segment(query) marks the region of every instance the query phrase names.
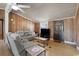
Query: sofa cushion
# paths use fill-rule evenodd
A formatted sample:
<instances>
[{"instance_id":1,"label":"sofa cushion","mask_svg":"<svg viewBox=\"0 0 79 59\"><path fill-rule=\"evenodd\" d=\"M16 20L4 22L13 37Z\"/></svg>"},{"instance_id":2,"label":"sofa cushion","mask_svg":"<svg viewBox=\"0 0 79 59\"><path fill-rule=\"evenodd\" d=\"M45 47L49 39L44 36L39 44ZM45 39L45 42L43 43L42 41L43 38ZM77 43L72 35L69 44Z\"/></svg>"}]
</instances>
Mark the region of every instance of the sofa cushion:
<instances>
[{"instance_id":1,"label":"sofa cushion","mask_svg":"<svg viewBox=\"0 0 79 59\"><path fill-rule=\"evenodd\" d=\"M22 37L17 36L16 39L17 40L22 43L27 42L28 42L28 39L25 39Z\"/></svg>"},{"instance_id":2,"label":"sofa cushion","mask_svg":"<svg viewBox=\"0 0 79 59\"><path fill-rule=\"evenodd\" d=\"M25 51L24 47L20 41L16 40L14 40L15 43L19 53L20 54L24 53Z\"/></svg>"},{"instance_id":3,"label":"sofa cushion","mask_svg":"<svg viewBox=\"0 0 79 59\"><path fill-rule=\"evenodd\" d=\"M8 40L7 38L9 45L9 46L13 54L13 55L17 56L21 55L19 53L16 45L13 38L10 36L8 36Z\"/></svg>"},{"instance_id":4,"label":"sofa cushion","mask_svg":"<svg viewBox=\"0 0 79 59\"><path fill-rule=\"evenodd\" d=\"M18 31L15 33L21 36L24 35L24 32L22 31Z\"/></svg>"},{"instance_id":5,"label":"sofa cushion","mask_svg":"<svg viewBox=\"0 0 79 59\"><path fill-rule=\"evenodd\" d=\"M11 33L10 36L15 40L18 35L19 37L19 35L15 33Z\"/></svg>"}]
</instances>

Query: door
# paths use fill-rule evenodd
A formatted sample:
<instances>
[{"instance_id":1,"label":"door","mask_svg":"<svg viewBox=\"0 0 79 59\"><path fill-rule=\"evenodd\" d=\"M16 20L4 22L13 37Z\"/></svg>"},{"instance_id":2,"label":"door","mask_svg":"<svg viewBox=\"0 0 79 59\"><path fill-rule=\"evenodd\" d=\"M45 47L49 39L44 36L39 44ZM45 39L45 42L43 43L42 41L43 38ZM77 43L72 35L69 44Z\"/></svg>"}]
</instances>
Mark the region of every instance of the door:
<instances>
[{"instance_id":1,"label":"door","mask_svg":"<svg viewBox=\"0 0 79 59\"><path fill-rule=\"evenodd\" d=\"M1 18L0 23L0 40L3 39L3 22Z\"/></svg>"},{"instance_id":2,"label":"door","mask_svg":"<svg viewBox=\"0 0 79 59\"><path fill-rule=\"evenodd\" d=\"M54 24L54 39L57 40L64 41L64 22L62 21L55 21Z\"/></svg>"}]
</instances>

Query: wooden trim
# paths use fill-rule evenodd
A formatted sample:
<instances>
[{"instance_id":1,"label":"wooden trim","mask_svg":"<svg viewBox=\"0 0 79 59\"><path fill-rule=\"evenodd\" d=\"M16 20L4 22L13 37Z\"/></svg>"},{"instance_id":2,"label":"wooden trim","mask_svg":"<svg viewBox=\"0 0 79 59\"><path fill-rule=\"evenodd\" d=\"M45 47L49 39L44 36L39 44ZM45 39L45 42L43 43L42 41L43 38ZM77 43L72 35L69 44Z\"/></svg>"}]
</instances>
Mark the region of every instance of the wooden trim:
<instances>
[{"instance_id":1,"label":"wooden trim","mask_svg":"<svg viewBox=\"0 0 79 59\"><path fill-rule=\"evenodd\" d=\"M2 40L4 36L3 35L3 19L0 19L1 22L2 20Z\"/></svg>"}]
</instances>

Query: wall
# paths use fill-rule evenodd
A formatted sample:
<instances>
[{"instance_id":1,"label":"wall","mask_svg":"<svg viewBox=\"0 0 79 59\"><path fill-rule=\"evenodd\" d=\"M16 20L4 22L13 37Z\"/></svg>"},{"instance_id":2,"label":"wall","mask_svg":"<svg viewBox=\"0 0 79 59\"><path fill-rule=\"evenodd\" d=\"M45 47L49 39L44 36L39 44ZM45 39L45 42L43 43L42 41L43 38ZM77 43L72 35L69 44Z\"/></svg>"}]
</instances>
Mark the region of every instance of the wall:
<instances>
[{"instance_id":1,"label":"wall","mask_svg":"<svg viewBox=\"0 0 79 59\"><path fill-rule=\"evenodd\" d=\"M48 27L50 30L50 38L53 38L54 30L54 22L52 21L48 21Z\"/></svg>"},{"instance_id":2,"label":"wall","mask_svg":"<svg viewBox=\"0 0 79 59\"><path fill-rule=\"evenodd\" d=\"M48 28L48 21L44 21L46 22L40 22L40 29L43 28Z\"/></svg>"},{"instance_id":3,"label":"wall","mask_svg":"<svg viewBox=\"0 0 79 59\"><path fill-rule=\"evenodd\" d=\"M75 28L76 30L75 25L75 19L73 18L68 18L70 19L65 19L64 22L64 41L72 42L76 42L76 33Z\"/></svg>"},{"instance_id":4,"label":"wall","mask_svg":"<svg viewBox=\"0 0 79 59\"><path fill-rule=\"evenodd\" d=\"M11 32L22 31L31 30L29 31L34 31L34 22L31 21L22 17L23 16L20 16L14 13L10 13L9 17L10 15L10 17L9 21L10 19L9 24L9 31Z\"/></svg>"},{"instance_id":5,"label":"wall","mask_svg":"<svg viewBox=\"0 0 79 59\"><path fill-rule=\"evenodd\" d=\"M76 23L77 29L76 27L77 31L77 37L76 35L77 39L77 45L79 48L79 5L78 8L76 16Z\"/></svg>"}]
</instances>

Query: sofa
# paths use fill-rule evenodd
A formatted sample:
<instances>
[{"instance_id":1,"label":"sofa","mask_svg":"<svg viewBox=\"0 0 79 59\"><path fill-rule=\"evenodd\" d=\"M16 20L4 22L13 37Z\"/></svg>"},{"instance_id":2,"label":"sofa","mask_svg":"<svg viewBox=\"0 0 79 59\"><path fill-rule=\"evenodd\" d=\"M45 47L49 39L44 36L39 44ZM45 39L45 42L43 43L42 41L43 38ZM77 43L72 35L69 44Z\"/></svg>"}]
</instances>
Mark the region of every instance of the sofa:
<instances>
[{"instance_id":1,"label":"sofa","mask_svg":"<svg viewBox=\"0 0 79 59\"><path fill-rule=\"evenodd\" d=\"M20 37L21 35L19 35L19 33L17 34L16 33L11 33L10 31L7 35L7 40L9 44L9 47L12 52L14 56L27 56L27 51L25 49L31 48L29 47L38 46L37 44L35 44L33 42L29 41L27 38L25 39L24 38ZM21 33L20 33L21 34ZM30 37L29 38L30 38Z\"/></svg>"},{"instance_id":2,"label":"sofa","mask_svg":"<svg viewBox=\"0 0 79 59\"><path fill-rule=\"evenodd\" d=\"M28 39L29 41L33 40L36 35L35 32L29 31L19 31L15 33L18 34L20 38L24 39Z\"/></svg>"}]
</instances>

